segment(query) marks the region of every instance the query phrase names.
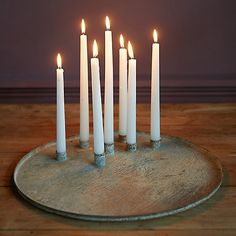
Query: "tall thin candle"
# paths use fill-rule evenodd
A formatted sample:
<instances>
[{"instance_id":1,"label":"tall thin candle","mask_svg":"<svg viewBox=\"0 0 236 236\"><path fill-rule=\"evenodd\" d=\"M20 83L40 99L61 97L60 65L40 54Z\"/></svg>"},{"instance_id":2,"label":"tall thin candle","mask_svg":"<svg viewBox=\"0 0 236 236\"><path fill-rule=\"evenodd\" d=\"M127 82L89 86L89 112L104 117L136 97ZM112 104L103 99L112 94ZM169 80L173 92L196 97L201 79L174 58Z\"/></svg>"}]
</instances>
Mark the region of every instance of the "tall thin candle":
<instances>
[{"instance_id":1,"label":"tall thin candle","mask_svg":"<svg viewBox=\"0 0 236 236\"><path fill-rule=\"evenodd\" d=\"M80 146L83 147L88 147L89 143L89 107L88 86L88 66L87 45L87 35L85 35L85 23L83 18L81 24L81 29L82 33L80 36Z\"/></svg>"},{"instance_id":2,"label":"tall thin candle","mask_svg":"<svg viewBox=\"0 0 236 236\"><path fill-rule=\"evenodd\" d=\"M112 40L112 33L110 29L110 21L108 17L106 17L106 21L105 42L105 83L104 114L104 137L106 153L111 155L114 154L114 137L113 110L113 61Z\"/></svg>"},{"instance_id":3,"label":"tall thin candle","mask_svg":"<svg viewBox=\"0 0 236 236\"><path fill-rule=\"evenodd\" d=\"M132 151L136 151L136 59L134 59L134 56L132 46L130 42L128 42L128 51L130 59L129 60L129 64L128 83L128 99L127 118L127 140L128 150L134 152Z\"/></svg>"},{"instance_id":4,"label":"tall thin candle","mask_svg":"<svg viewBox=\"0 0 236 236\"><path fill-rule=\"evenodd\" d=\"M119 132L120 138L124 141L125 141L127 133L127 50L128 49L124 48L124 40L123 35L120 35L120 44L121 48L119 50Z\"/></svg>"},{"instance_id":5,"label":"tall thin candle","mask_svg":"<svg viewBox=\"0 0 236 236\"><path fill-rule=\"evenodd\" d=\"M93 58L91 58L91 64L92 86L92 92L93 112L93 116L94 148L94 156L96 165L100 168L105 167L104 143L103 123L102 114L101 94L100 87L100 80L99 63L99 59L97 58L98 54L98 49L96 41L94 39L93 48Z\"/></svg>"},{"instance_id":6,"label":"tall thin candle","mask_svg":"<svg viewBox=\"0 0 236 236\"><path fill-rule=\"evenodd\" d=\"M158 35L156 30L153 31L153 36L154 42L152 46L152 63L151 84L151 124L150 129L151 137L151 141L154 148L158 148L160 145L160 138L161 140L160 133L160 78L159 57L159 50Z\"/></svg>"},{"instance_id":7,"label":"tall thin candle","mask_svg":"<svg viewBox=\"0 0 236 236\"><path fill-rule=\"evenodd\" d=\"M58 67L57 72L57 127L56 134L57 138L56 145L57 159L58 161L62 161L66 160L66 139L65 124L65 120L64 101L64 71L62 68L62 60L60 54L58 54L57 59L57 63Z\"/></svg>"}]
</instances>

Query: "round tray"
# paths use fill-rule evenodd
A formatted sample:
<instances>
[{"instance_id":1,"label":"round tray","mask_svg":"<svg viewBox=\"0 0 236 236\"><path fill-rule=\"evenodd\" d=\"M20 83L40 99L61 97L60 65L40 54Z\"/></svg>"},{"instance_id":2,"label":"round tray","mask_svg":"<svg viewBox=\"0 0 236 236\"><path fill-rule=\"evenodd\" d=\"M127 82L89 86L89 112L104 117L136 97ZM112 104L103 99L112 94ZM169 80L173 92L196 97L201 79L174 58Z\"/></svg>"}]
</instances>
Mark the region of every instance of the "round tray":
<instances>
[{"instance_id":1,"label":"round tray","mask_svg":"<svg viewBox=\"0 0 236 236\"><path fill-rule=\"evenodd\" d=\"M159 150L153 150L150 144L149 135L144 133L137 133L137 153L127 152L125 144L116 139L115 144L115 156L106 156L106 168L98 169L94 164L93 144L92 135L89 148L85 149L79 148L79 137L72 137L67 140L67 146L68 160L59 163L55 158L55 142L48 143L33 150L21 159L14 172L14 182L20 194L32 204L49 212L73 218L96 221L122 221L152 219L177 213L193 207L210 198L218 189L222 180L222 169L219 161L208 152L182 139L163 135Z\"/></svg>"}]
</instances>

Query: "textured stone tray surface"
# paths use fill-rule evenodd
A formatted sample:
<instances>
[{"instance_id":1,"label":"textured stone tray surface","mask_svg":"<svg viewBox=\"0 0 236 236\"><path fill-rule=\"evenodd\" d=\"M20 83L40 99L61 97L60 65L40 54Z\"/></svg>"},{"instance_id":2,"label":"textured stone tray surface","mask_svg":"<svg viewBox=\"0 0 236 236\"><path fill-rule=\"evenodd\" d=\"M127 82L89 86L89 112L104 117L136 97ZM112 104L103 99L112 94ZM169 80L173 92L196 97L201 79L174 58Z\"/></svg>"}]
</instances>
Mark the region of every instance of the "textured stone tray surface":
<instances>
[{"instance_id":1,"label":"textured stone tray surface","mask_svg":"<svg viewBox=\"0 0 236 236\"><path fill-rule=\"evenodd\" d=\"M127 152L125 144L116 139L115 144L115 156L106 156L106 165L105 169L99 169L95 166L92 146L93 140L91 135L90 147L86 149L79 148L79 137L72 137L67 140L68 160L64 162L57 162L55 158L55 142L48 143L33 150L21 159L14 172L14 182L20 194L34 205L50 212L79 219L101 221L117 221L138 220L156 218L180 212L195 206L206 200L214 194L220 186L222 178L222 169L218 160L208 152L182 139L169 136L162 136L160 149L154 151L150 145L149 135L144 133L137 133L138 148L136 153Z\"/></svg>"}]
</instances>

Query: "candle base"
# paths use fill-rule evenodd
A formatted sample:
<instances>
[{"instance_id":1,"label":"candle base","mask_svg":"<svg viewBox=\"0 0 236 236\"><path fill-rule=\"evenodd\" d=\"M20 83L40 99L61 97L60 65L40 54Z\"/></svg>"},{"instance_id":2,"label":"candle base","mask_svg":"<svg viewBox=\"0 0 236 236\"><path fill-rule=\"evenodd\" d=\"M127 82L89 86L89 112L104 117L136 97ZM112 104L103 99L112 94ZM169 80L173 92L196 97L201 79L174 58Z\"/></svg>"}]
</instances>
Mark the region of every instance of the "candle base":
<instances>
[{"instance_id":1,"label":"candle base","mask_svg":"<svg viewBox=\"0 0 236 236\"><path fill-rule=\"evenodd\" d=\"M79 144L81 148L88 148L89 146L89 141L81 141L81 139Z\"/></svg>"},{"instance_id":2,"label":"candle base","mask_svg":"<svg viewBox=\"0 0 236 236\"><path fill-rule=\"evenodd\" d=\"M98 154L94 153L94 157L95 163L98 168L104 168L105 166L105 154L104 153L102 154Z\"/></svg>"},{"instance_id":3,"label":"candle base","mask_svg":"<svg viewBox=\"0 0 236 236\"><path fill-rule=\"evenodd\" d=\"M160 148L161 143L161 139L156 141L152 140L151 141L152 148L156 150Z\"/></svg>"},{"instance_id":4,"label":"candle base","mask_svg":"<svg viewBox=\"0 0 236 236\"><path fill-rule=\"evenodd\" d=\"M127 148L129 152L136 152L137 148L137 144L136 143L134 144L127 144Z\"/></svg>"},{"instance_id":5,"label":"candle base","mask_svg":"<svg viewBox=\"0 0 236 236\"><path fill-rule=\"evenodd\" d=\"M67 153L65 152L60 153L56 152L56 157L57 161L63 162L64 161L67 159Z\"/></svg>"},{"instance_id":6,"label":"candle base","mask_svg":"<svg viewBox=\"0 0 236 236\"><path fill-rule=\"evenodd\" d=\"M105 151L106 155L114 155L114 143L110 144L105 144Z\"/></svg>"},{"instance_id":7,"label":"candle base","mask_svg":"<svg viewBox=\"0 0 236 236\"><path fill-rule=\"evenodd\" d=\"M119 135L119 139L122 143L126 143L126 139L127 141L126 136L127 135Z\"/></svg>"}]
</instances>

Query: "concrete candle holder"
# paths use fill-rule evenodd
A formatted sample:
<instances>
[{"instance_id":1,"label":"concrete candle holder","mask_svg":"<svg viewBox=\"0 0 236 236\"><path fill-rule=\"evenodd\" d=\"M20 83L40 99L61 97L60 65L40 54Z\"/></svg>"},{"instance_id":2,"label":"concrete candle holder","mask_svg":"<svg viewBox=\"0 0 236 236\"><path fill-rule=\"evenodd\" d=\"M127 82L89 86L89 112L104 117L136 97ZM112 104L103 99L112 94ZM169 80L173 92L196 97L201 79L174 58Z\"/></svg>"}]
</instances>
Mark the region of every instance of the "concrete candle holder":
<instances>
[{"instance_id":1,"label":"concrete candle holder","mask_svg":"<svg viewBox=\"0 0 236 236\"><path fill-rule=\"evenodd\" d=\"M46 211L60 215L79 219L95 221L123 221L153 219L177 213L196 206L211 197L218 189L222 180L222 169L218 160L208 152L182 139L168 136L162 136L160 148L156 149L150 142L150 135L138 132L137 137L137 152L127 152L127 143L123 143L117 135L115 142L115 152L113 157L107 156L105 168L97 168L94 161L93 144L92 135L90 139L90 145L87 149L79 147L79 137L72 137L67 140L67 159L63 162L57 161L55 155L56 143L52 142L34 149L20 160L14 172L14 183L19 193L32 204Z\"/></svg>"}]
</instances>

